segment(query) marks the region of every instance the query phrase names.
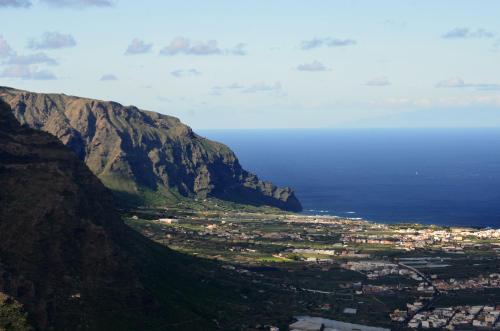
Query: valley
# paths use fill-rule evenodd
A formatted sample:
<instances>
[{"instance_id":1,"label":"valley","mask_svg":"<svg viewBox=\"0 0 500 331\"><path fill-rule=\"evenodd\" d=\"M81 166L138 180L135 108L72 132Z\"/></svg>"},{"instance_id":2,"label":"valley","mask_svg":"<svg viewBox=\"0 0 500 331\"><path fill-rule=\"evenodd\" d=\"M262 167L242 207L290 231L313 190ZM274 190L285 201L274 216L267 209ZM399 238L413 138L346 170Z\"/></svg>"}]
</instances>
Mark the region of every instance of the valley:
<instances>
[{"instance_id":1,"label":"valley","mask_svg":"<svg viewBox=\"0 0 500 331\"><path fill-rule=\"evenodd\" d=\"M296 328L294 316L311 316L397 330L410 328L461 328L479 324L487 328L496 328L500 289L500 230L429 226L413 224L379 224L357 219L293 214L272 209L244 211L224 206L219 202L207 199L203 201L204 208L181 205L160 209L148 208L129 211L123 214L124 221L130 226L152 240L182 253L217 262L220 272L254 284L253 291L259 302L248 302L250 306L261 305L271 312L282 312L271 317L255 315L252 330L267 330L274 324L282 330ZM463 312L472 310L476 312L465 322L459 318ZM242 300L252 300L242 294Z\"/></svg>"}]
</instances>

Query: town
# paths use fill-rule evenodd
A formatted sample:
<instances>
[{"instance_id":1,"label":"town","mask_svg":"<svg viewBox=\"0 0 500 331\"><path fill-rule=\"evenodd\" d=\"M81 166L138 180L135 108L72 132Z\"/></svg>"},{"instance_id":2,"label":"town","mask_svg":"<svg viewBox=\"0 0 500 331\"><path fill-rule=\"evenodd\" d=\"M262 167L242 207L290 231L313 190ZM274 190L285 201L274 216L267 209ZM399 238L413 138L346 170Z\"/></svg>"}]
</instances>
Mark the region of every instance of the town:
<instances>
[{"instance_id":1,"label":"town","mask_svg":"<svg viewBox=\"0 0 500 331\"><path fill-rule=\"evenodd\" d=\"M290 318L284 327L279 328L270 321L255 324L255 330L315 330L330 325L337 330L366 329L386 330L423 329L464 329L471 328L494 329L500 327L500 230L457 227L445 227L417 224L383 224L357 219L327 216L290 214L273 211L237 211L233 209L195 210L180 207L176 209L141 209L128 212L124 217L128 225L155 241L183 253L220 262L224 271L249 280L257 286L264 286L260 293L270 293L276 302L281 300L290 305Z\"/></svg>"}]
</instances>

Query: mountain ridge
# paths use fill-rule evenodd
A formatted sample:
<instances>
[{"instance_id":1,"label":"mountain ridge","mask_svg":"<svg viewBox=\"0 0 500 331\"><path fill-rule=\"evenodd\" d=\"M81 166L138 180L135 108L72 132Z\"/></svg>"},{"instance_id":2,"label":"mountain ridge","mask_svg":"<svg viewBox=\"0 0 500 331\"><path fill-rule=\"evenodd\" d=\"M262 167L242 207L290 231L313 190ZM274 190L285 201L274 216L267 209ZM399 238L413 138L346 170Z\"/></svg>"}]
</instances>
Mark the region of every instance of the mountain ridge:
<instances>
[{"instance_id":1,"label":"mountain ridge","mask_svg":"<svg viewBox=\"0 0 500 331\"><path fill-rule=\"evenodd\" d=\"M249 311L262 316L262 306L251 304L263 295L257 291L246 293L250 287L255 288L255 284L227 272L222 263L181 254L148 239L125 224L114 203L113 195L72 151L51 134L19 125L9 106L0 100L0 214L0 329L15 330L239 330L242 323L253 323ZM252 299L249 303L241 299L242 291Z\"/></svg>"},{"instance_id":2,"label":"mountain ridge","mask_svg":"<svg viewBox=\"0 0 500 331\"><path fill-rule=\"evenodd\" d=\"M97 100L59 94L36 93L0 86L0 97L10 104L17 119L22 124L51 133L71 149L105 185L115 191L138 196L145 190L165 196L178 196L194 198L202 198L213 197L229 201L260 206L266 205L292 211L301 211L302 207L293 190L287 187L280 188L269 182L260 180L257 176L243 169L234 153L226 146L199 136L189 127L174 117L140 109L134 106L124 106L116 102Z\"/></svg>"}]
</instances>

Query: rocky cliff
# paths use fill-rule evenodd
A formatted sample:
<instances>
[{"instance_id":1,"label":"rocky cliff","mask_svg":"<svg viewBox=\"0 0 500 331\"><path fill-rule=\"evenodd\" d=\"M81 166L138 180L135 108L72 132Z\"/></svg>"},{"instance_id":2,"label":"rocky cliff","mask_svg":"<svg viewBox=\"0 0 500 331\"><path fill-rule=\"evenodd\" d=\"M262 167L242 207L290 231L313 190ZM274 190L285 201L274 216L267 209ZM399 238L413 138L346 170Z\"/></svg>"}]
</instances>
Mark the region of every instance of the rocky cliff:
<instances>
[{"instance_id":1,"label":"rocky cliff","mask_svg":"<svg viewBox=\"0 0 500 331\"><path fill-rule=\"evenodd\" d=\"M212 315L206 312L210 306L204 300L215 300L203 292L209 287L201 283L195 271L202 263L158 246L127 227L115 210L112 194L66 146L50 134L19 125L8 106L0 100L0 329L13 330L29 330L24 313L28 313L29 323L37 329L46 330L142 330L177 329L209 330L213 328ZM214 290L215 298L220 294Z\"/></svg>"},{"instance_id":2,"label":"rocky cliff","mask_svg":"<svg viewBox=\"0 0 500 331\"><path fill-rule=\"evenodd\" d=\"M291 211L301 211L301 205L290 188L279 188L269 182L259 180L257 176L242 169L234 153L225 145L200 137L176 118L148 111L141 110L133 106L123 106L117 103L57 94L45 94L28 92L4 87L0 87L0 97L10 104L18 121L28 126L51 133L73 150L76 154L105 185L116 191L139 196L144 190L158 193L165 196L169 194L203 198L209 196L240 203L272 206Z\"/></svg>"},{"instance_id":3,"label":"rocky cliff","mask_svg":"<svg viewBox=\"0 0 500 331\"><path fill-rule=\"evenodd\" d=\"M89 327L90 316L96 314L94 307L106 307L111 310L131 306L147 301L147 295L141 290L141 286L128 258L120 250L117 244L128 230L114 210L111 194L77 157L72 153L52 135L20 126L7 105L0 101L0 192L0 291L13 296L25 306L37 328L67 329L69 319L72 326ZM109 311L101 314L109 317Z\"/></svg>"}]
</instances>

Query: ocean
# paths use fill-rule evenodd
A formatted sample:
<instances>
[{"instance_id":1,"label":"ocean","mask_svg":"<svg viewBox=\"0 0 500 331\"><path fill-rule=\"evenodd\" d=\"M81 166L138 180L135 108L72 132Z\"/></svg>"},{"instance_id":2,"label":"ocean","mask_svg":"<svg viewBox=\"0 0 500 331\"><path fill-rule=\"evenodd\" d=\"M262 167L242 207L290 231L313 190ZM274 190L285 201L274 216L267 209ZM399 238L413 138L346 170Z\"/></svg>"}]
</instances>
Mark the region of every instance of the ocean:
<instances>
[{"instance_id":1,"label":"ocean","mask_svg":"<svg viewBox=\"0 0 500 331\"><path fill-rule=\"evenodd\" d=\"M335 215L389 223L406 222L447 225L487 226L500 228L500 129L299 129L295 130L203 130L199 132L202 136L227 144L235 152L244 168L255 173L262 179L271 181L278 185L293 187L304 208L304 213Z\"/></svg>"}]
</instances>

